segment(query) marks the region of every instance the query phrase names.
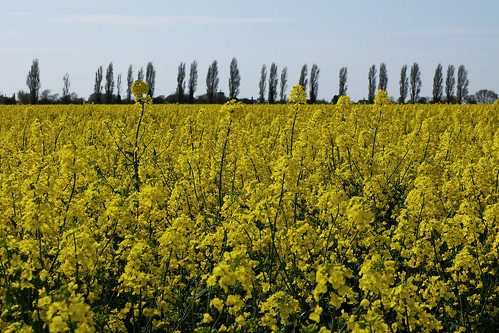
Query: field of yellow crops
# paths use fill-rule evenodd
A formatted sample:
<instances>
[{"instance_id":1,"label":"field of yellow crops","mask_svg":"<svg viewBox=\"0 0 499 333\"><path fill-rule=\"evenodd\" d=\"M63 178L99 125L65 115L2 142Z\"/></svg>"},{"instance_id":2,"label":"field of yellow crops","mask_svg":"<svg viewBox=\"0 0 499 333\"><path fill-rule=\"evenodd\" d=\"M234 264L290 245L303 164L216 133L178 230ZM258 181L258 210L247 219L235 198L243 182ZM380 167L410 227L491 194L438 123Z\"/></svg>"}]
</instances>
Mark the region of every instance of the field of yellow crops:
<instances>
[{"instance_id":1,"label":"field of yellow crops","mask_svg":"<svg viewBox=\"0 0 499 333\"><path fill-rule=\"evenodd\" d=\"M4 332L224 332L432 332L490 332L499 330L499 105L392 105L381 91L374 105L355 105L343 96L337 105L307 105L299 102L279 105L244 105L232 102L225 105L95 105L1 106L0 112L0 330Z\"/></svg>"}]
</instances>

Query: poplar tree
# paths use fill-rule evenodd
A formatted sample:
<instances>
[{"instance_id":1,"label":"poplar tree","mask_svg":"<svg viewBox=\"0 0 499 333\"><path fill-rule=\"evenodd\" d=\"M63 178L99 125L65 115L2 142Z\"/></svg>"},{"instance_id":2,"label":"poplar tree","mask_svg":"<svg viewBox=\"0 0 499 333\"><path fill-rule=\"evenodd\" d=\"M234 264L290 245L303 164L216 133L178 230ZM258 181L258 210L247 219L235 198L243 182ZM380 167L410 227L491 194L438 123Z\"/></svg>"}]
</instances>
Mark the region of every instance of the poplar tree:
<instances>
[{"instance_id":1,"label":"poplar tree","mask_svg":"<svg viewBox=\"0 0 499 333\"><path fill-rule=\"evenodd\" d=\"M178 66L177 85L176 93L177 97L177 101L182 104L184 99L185 85L186 68L186 64L182 62Z\"/></svg>"},{"instance_id":2,"label":"poplar tree","mask_svg":"<svg viewBox=\"0 0 499 333\"><path fill-rule=\"evenodd\" d=\"M63 84L62 99L62 103L66 104L70 102L70 82L68 73L66 73L63 77Z\"/></svg>"},{"instance_id":3,"label":"poplar tree","mask_svg":"<svg viewBox=\"0 0 499 333\"><path fill-rule=\"evenodd\" d=\"M457 79L456 98L458 103L463 103L464 99L467 97L468 93L468 89L469 81L467 77L468 72L467 71L463 65L458 66Z\"/></svg>"},{"instance_id":4,"label":"poplar tree","mask_svg":"<svg viewBox=\"0 0 499 333\"><path fill-rule=\"evenodd\" d=\"M319 83L319 74L320 70L316 64L313 64L311 69L310 78L310 103L314 104L317 100L318 91Z\"/></svg>"},{"instance_id":5,"label":"poplar tree","mask_svg":"<svg viewBox=\"0 0 499 333\"><path fill-rule=\"evenodd\" d=\"M339 91L338 95L341 96L346 96L347 88L347 67L343 67L340 69L339 76Z\"/></svg>"},{"instance_id":6,"label":"poplar tree","mask_svg":"<svg viewBox=\"0 0 499 333\"><path fill-rule=\"evenodd\" d=\"M191 64L190 67L189 79L188 86L189 95L188 100L189 103L193 103L194 99L194 94L197 89L198 72L197 67L197 61L194 60Z\"/></svg>"},{"instance_id":7,"label":"poplar tree","mask_svg":"<svg viewBox=\"0 0 499 333\"><path fill-rule=\"evenodd\" d=\"M308 74L308 69L307 64L304 64L302 67L300 74L299 81L299 85L301 85L305 91L307 90L308 80L307 78Z\"/></svg>"},{"instance_id":8,"label":"poplar tree","mask_svg":"<svg viewBox=\"0 0 499 333\"><path fill-rule=\"evenodd\" d=\"M446 99L447 103L451 103L453 101L453 97L455 84L455 78L454 76L455 68L453 65L449 65L447 69L446 82L445 90L446 94Z\"/></svg>"},{"instance_id":9,"label":"poplar tree","mask_svg":"<svg viewBox=\"0 0 499 333\"><path fill-rule=\"evenodd\" d=\"M272 63L270 68L269 79L268 104L273 104L276 102L277 96L278 74L277 72L278 70L277 65L274 63Z\"/></svg>"},{"instance_id":10,"label":"poplar tree","mask_svg":"<svg viewBox=\"0 0 499 333\"><path fill-rule=\"evenodd\" d=\"M259 85L259 103L263 103L265 99L264 99L266 88L267 69L265 64L263 64L261 69L261 73Z\"/></svg>"},{"instance_id":11,"label":"poplar tree","mask_svg":"<svg viewBox=\"0 0 499 333\"><path fill-rule=\"evenodd\" d=\"M129 65L127 73L127 102L130 103L131 101L131 95L132 95L131 91L131 87L134 81L133 76L133 70L132 65Z\"/></svg>"},{"instance_id":12,"label":"poplar tree","mask_svg":"<svg viewBox=\"0 0 499 333\"><path fill-rule=\"evenodd\" d=\"M143 67L141 67L138 72L137 76L137 80L145 81L144 80L144 72Z\"/></svg>"},{"instance_id":13,"label":"poplar tree","mask_svg":"<svg viewBox=\"0 0 499 333\"><path fill-rule=\"evenodd\" d=\"M94 91L94 98L96 102L97 103L101 103L102 90L103 70L102 66L99 66L99 67L96 72L95 76Z\"/></svg>"},{"instance_id":14,"label":"poplar tree","mask_svg":"<svg viewBox=\"0 0 499 333\"><path fill-rule=\"evenodd\" d=\"M400 92L399 103L404 104L408 94L409 80L407 74L407 69L408 69L407 65L404 65L401 69L400 79L399 83L400 87Z\"/></svg>"},{"instance_id":15,"label":"poplar tree","mask_svg":"<svg viewBox=\"0 0 499 333\"><path fill-rule=\"evenodd\" d=\"M117 103L121 103L121 97L122 79L122 73L118 74L116 82L117 94Z\"/></svg>"},{"instance_id":16,"label":"poplar tree","mask_svg":"<svg viewBox=\"0 0 499 333\"><path fill-rule=\"evenodd\" d=\"M41 87L40 80L40 74L39 63L38 59L34 59L32 64L30 70L27 75L26 82L26 84L29 90L30 99L30 103L33 104L37 104L39 95L40 85Z\"/></svg>"},{"instance_id":17,"label":"poplar tree","mask_svg":"<svg viewBox=\"0 0 499 333\"><path fill-rule=\"evenodd\" d=\"M230 64L229 88L229 97L232 101L232 99L236 99L240 91L240 82L241 78L238 66L237 60L234 56Z\"/></svg>"},{"instance_id":18,"label":"poplar tree","mask_svg":"<svg viewBox=\"0 0 499 333\"><path fill-rule=\"evenodd\" d=\"M372 104L374 101L376 90L376 75L377 73L376 66L373 64L370 68L368 76L368 103Z\"/></svg>"},{"instance_id":19,"label":"poplar tree","mask_svg":"<svg viewBox=\"0 0 499 333\"><path fill-rule=\"evenodd\" d=\"M443 89L443 68L441 64L439 63L435 71L433 82L433 103L438 103L442 101Z\"/></svg>"},{"instance_id":20,"label":"poplar tree","mask_svg":"<svg viewBox=\"0 0 499 333\"><path fill-rule=\"evenodd\" d=\"M285 102L286 98L287 80L288 80L287 67L284 67L282 71L281 70L280 83L280 100L281 102Z\"/></svg>"},{"instance_id":21,"label":"poplar tree","mask_svg":"<svg viewBox=\"0 0 499 333\"><path fill-rule=\"evenodd\" d=\"M215 59L209 67L206 79L207 93L207 95L208 103L212 103L216 102L216 95L218 88L219 81L218 74L218 67L217 62Z\"/></svg>"},{"instance_id":22,"label":"poplar tree","mask_svg":"<svg viewBox=\"0 0 499 333\"><path fill-rule=\"evenodd\" d=\"M154 96L155 86L156 71L152 62L148 62L147 66L146 67L146 82L149 88L149 94L151 97L152 98Z\"/></svg>"},{"instance_id":23,"label":"poplar tree","mask_svg":"<svg viewBox=\"0 0 499 333\"><path fill-rule=\"evenodd\" d=\"M383 91L387 91L388 77L388 75L386 65L385 63L381 63L379 69L379 82L378 89Z\"/></svg>"},{"instance_id":24,"label":"poplar tree","mask_svg":"<svg viewBox=\"0 0 499 333\"><path fill-rule=\"evenodd\" d=\"M106 100L104 101L108 104L110 104L112 100L112 96L114 91L114 74L113 63L111 62L108 66L106 73L105 94Z\"/></svg>"},{"instance_id":25,"label":"poplar tree","mask_svg":"<svg viewBox=\"0 0 499 333\"><path fill-rule=\"evenodd\" d=\"M421 89L422 84L421 77L421 72L417 63L413 63L411 67L410 78L410 99L412 104L414 104L418 102L419 96Z\"/></svg>"}]
</instances>

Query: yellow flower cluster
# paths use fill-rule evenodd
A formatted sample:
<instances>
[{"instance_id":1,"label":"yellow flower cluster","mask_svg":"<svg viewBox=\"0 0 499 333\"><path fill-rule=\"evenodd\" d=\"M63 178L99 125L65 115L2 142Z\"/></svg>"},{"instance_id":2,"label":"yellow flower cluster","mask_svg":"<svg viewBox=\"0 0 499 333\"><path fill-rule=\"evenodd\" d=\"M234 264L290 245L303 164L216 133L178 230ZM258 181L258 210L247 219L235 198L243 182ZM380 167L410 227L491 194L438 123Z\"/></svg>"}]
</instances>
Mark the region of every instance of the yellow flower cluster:
<instances>
[{"instance_id":1,"label":"yellow flower cluster","mask_svg":"<svg viewBox=\"0 0 499 333\"><path fill-rule=\"evenodd\" d=\"M147 83L141 80L136 80L136 81L132 83L131 90L132 93L135 97L135 102L141 102L143 103L148 101L152 98L148 95L149 91L149 87L148 87Z\"/></svg>"},{"instance_id":2,"label":"yellow flower cluster","mask_svg":"<svg viewBox=\"0 0 499 333\"><path fill-rule=\"evenodd\" d=\"M375 97L374 104L377 105L386 105L391 103L387 92L379 89Z\"/></svg>"},{"instance_id":3,"label":"yellow flower cluster","mask_svg":"<svg viewBox=\"0 0 499 333\"><path fill-rule=\"evenodd\" d=\"M295 85L291 91L289 101L289 103L303 104L307 104L306 94L302 85Z\"/></svg>"},{"instance_id":4,"label":"yellow flower cluster","mask_svg":"<svg viewBox=\"0 0 499 333\"><path fill-rule=\"evenodd\" d=\"M136 81L132 83L132 85L131 90L133 95L137 97L148 94L149 90L147 83L141 80L136 80Z\"/></svg>"},{"instance_id":5,"label":"yellow flower cluster","mask_svg":"<svg viewBox=\"0 0 499 333\"><path fill-rule=\"evenodd\" d=\"M304 91L296 86L291 94L292 105L246 105L232 101L224 105L147 105L147 112L139 120L135 105L120 105L22 106L0 106L0 307L0 332L156 332L276 332L280 331L323 332L374 332L499 331L499 105L401 105L389 103L386 93L379 92L374 105L356 105L343 95L336 105L307 105ZM148 88L138 81L132 90L143 108Z\"/></svg>"}]
</instances>

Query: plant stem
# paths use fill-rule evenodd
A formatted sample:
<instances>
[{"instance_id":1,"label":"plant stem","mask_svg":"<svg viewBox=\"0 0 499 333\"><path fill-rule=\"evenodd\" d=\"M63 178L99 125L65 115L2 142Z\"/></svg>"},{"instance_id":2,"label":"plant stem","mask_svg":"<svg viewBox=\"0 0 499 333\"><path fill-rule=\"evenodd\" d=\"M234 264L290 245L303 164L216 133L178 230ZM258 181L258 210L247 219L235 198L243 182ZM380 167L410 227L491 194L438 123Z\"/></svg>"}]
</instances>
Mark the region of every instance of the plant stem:
<instances>
[{"instance_id":1,"label":"plant stem","mask_svg":"<svg viewBox=\"0 0 499 333\"><path fill-rule=\"evenodd\" d=\"M222 153L219 172L218 193L219 212L221 211L223 204L222 182L223 167L224 165L225 155L228 143L232 121L232 119L231 119L228 126L225 140L223 148Z\"/></svg>"},{"instance_id":2,"label":"plant stem","mask_svg":"<svg viewBox=\"0 0 499 333\"><path fill-rule=\"evenodd\" d=\"M138 140L139 132L144 113L145 106L143 102L141 102L141 113L137 127L135 138L135 145L133 154L133 158L134 178L133 176L134 184L134 191L139 193L140 189L139 166L138 146Z\"/></svg>"}]
</instances>

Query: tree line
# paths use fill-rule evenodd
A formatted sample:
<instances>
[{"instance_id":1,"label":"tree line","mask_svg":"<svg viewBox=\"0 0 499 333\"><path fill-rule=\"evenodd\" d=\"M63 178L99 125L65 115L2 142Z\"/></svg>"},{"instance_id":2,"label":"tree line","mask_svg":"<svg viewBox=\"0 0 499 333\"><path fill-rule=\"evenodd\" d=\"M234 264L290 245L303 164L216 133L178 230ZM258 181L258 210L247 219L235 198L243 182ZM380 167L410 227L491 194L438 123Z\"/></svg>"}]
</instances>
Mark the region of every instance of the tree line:
<instances>
[{"instance_id":1,"label":"tree line","mask_svg":"<svg viewBox=\"0 0 499 333\"><path fill-rule=\"evenodd\" d=\"M230 64L228 88L228 96L219 90L218 62L214 60L208 68L206 76L206 93L195 97L198 81L198 64L194 59L187 74L187 63L181 62L178 67L176 92L167 96L155 96L156 70L152 62L148 62L145 71L142 66L135 77L132 64L128 68L125 84L122 79L122 74L118 74L115 79L113 62L110 62L105 71L102 65L96 69L93 92L86 102L111 104L118 103L132 103L131 85L136 80L143 80L148 84L154 103L223 103L229 100L238 99L248 103L284 103L287 99L286 92L288 88L288 70L286 66L279 73L278 66L273 62L268 71L265 63L261 66L258 100L239 98L241 78L237 60L234 56ZM433 81L432 98L420 97L422 84L420 67L415 61L409 69L407 65L402 66L400 73L399 88L399 98L393 102L402 103L494 103L499 96L491 90L483 89L473 94L469 94L468 89L469 84L468 73L464 65L460 65L456 71L454 65L447 65L445 80L443 66L439 63L435 70ZM50 90L45 90L40 93L40 68L38 59L34 59L26 78L27 92L21 90L10 98L5 96L0 96L0 104L23 104L82 103L86 101L70 91L70 79L67 73L63 76L62 96L51 94ZM388 81L388 71L385 63L381 63L378 70L374 63L368 70L368 91L367 98L359 101L361 103L373 103L377 89L387 91ZM329 103L323 100L318 100L319 78L320 68L314 63L308 73L308 65L304 64L301 69L298 83L307 91L310 103ZM347 95L347 84L348 72L347 67L342 67L339 72L339 92L331 99L335 104L339 97Z\"/></svg>"}]
</instances>

